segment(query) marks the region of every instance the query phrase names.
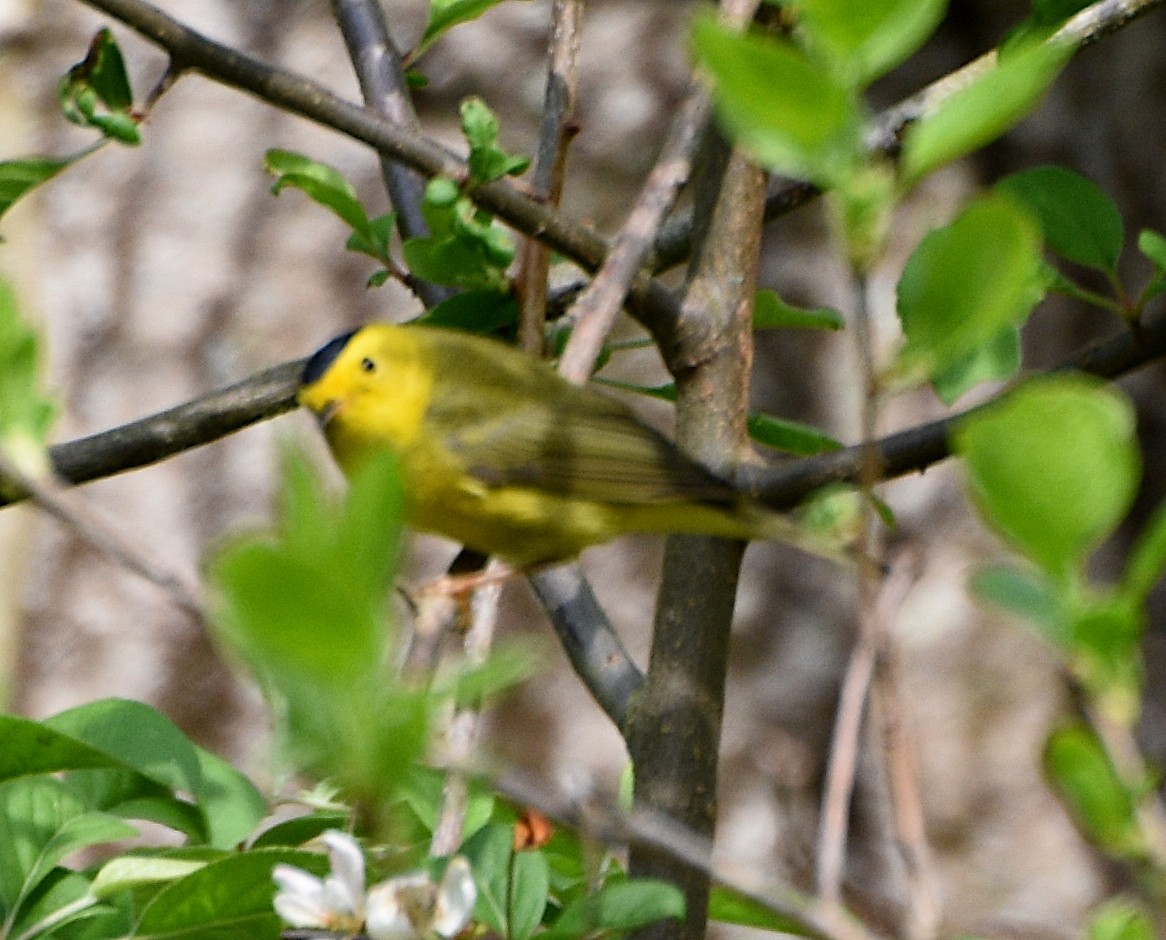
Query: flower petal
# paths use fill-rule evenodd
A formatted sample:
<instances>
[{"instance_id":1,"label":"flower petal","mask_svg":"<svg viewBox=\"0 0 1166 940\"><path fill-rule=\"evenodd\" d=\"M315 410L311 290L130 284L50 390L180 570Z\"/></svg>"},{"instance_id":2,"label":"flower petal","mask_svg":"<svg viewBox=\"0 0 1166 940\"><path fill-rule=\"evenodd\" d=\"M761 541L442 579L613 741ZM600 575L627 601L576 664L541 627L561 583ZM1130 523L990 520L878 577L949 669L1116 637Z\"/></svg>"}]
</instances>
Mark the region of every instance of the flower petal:
<instances>
[{"instance_id":1,"label":"flower petal","mask_svg":"<svg viewBox=\"0 0 1166 940\"><path fill-rule=\"evenodd\" d=\"M331 874L324 882L325 897L329 907L337 913L351 915L361 920L365 893L365 880L364 857L359 843L349 834L336 830L327 830L320 836L327 848L331 866Z\"/></svg>"},{"instance_id":2,"label":"flower petal","mask_svg":"<svg viewBox=\"0 0 1166 940\"><path fill-rule=\"evenodd\" d=\"M449 863L438 888L432 925L432 929L441 936L451 938L461 931L469 921L476 901L477 892L469 864L463 856L456 856Z\"/></svg>"},{"instance_id":3,"label":"flower petal","mask_svg":"<svg viewBox=\"0 0 1166 940\"><path fill-rule=\"evenodd\" d=\"M416 940L418 935L400 903L398 887L392 879L374 886L367 894L365 933L372 940Z\"/></svg>"}]
</instances>

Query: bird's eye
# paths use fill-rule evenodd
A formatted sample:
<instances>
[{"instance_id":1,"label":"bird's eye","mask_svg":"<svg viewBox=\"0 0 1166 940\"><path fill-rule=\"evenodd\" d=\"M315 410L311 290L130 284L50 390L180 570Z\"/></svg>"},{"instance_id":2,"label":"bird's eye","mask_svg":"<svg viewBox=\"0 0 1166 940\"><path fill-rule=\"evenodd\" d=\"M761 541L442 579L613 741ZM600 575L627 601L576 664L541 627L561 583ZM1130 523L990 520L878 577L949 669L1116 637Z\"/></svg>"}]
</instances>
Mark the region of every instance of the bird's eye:
<instances>
[{"instance_id":1,"label":"bird's eye","mask_svg":"<svg viewBox=\"0 0 1166 940\"><path fill-rule=\"evenodd\" d=\"M367 374L374 374L377 370L377 364L372 358L366 357L361 360L360 367L363 372Z\"/></svg>"}]
</instances>

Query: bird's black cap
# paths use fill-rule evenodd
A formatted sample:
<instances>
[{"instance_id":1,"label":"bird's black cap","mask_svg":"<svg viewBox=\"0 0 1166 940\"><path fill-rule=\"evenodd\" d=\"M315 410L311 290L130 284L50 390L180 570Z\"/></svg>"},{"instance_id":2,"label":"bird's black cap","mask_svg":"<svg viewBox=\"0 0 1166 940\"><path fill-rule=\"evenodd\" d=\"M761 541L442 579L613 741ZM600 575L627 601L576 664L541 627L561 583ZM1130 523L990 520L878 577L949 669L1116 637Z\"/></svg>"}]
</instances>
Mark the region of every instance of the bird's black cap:
<instances>
[{"instance_id":1,"label":"bird's black cap","mask_svg":"<svg viewBox=\"0 0 1166 940\"><path fill-rule=\"evenodd\" d=\"M350 340L357 330L352 330L331 340L310 357L304 369L301 379L301 385L308 385L320 379Z\"/></svg>"}]
</instances>

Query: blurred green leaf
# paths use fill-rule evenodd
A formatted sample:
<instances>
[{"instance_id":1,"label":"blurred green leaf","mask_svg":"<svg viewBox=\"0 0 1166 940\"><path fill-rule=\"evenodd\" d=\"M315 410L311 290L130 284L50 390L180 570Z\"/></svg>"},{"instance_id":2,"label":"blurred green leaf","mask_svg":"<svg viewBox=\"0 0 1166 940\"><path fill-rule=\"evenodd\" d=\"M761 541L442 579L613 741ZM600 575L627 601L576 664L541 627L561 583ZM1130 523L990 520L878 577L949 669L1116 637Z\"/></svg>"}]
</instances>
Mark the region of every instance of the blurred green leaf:
<instances>
[{"instance_id":1,"label":"blurred green leaf","mask_svg":"<svg viewBox=\"0 0 1166 940\"><path fill-rule=\"evenodd\" d=\"M1103 748L1092 731L1082 724L1071 724L1054 731L1047 742L1044 755L1044 768L1054 788L1071 811L1077 823L1089 839L1101 849L1112 855L1131 857L1140 855L1143 847L1137 824L1134 798L1119 777Z\"/></svg>"},{"instance_id":2,"label":"blurred green leaf","mask_svg":"<svg viewBox=\"0 0 1166 940\"><path fill-rule=\"evenodd\" d=\"M1069 641L1070 627L1062 598L1054 586L1041 573L1025 571L1010 565L1001 564L983 567L972 578L972 589L975 595L1025 620L1039 629L1058 646L1065 647Z\"/></svg>"},{"instance_id":3,"label":"blurred green leaf","mask_svg":"<svg viewBox=\"0 0 1166 940\"><path fill-rule=\"evenodd\" d=\"M711 15L698 18L693 27L693 48L699 65L709 72L713 81L713 95L719 117L731 137L752 153L759 163L775 173L806 179L828 188L853 173L862 155L862 123L859 103L852 90L788 41L757 34L739 34L719 24Z\"/></svg>"},{"instance_id":4,"label":"blurred green leaf","mask_svg":"<svg viewBox=\"0 0 1166 940\"><path fill-rule=\"evenodd\" d=\"M835 68L851 85L864 86L902 62L918 49L935 30L942 18L946 7L946 0L803 0L799 7L802 25L811 48L826 53Z\"/></svg>"},{"instance_id":5,"label":"blurred green leaf","mask_svg":"<svg viewBox=\"0 0 1166 940\"><path fill-rule=\"evenodd\" d=\"M413 51L412 59L416 59L443 34L455 26L473 20L503 0L432 0L429 9L429 19L418 47Z\"/></svg>"},{"instance_id":6,"label":"blurred green leaf","mask_svg":"<svg viewBox=\"0 0 1166 940\"><path fill-rule=\"evenodd\" d=\"M956 451L965 458L970 486L981 511L1009 541L1058 580L1068 578L1090 549L1114 529L1130 505L1138 483L1140 458L1134 434L1134 416L1130 404L1120 393L1084 376L1063 374L1030 381L1002 401L970 415L957 425L953 439Z\"/></svg>"},{"instance_id":7,"label":"blurred green leaf","mask_svg":"<svg viewBox=\"0 0 1166 940\"><path fill-rule=\"evenodd\" d=\"M1005 331L1022 323L1042 296L1044 286L1039 230L1025 211L1004 196L988 195L975 200L951 223L924 236L908 261L898 284L898 313L907 341L900 358L906 371L921 369L929 376L938 376L956 389L960 383L950 381L954 371L1001 339ZM993 352L998 362L1002 358L1000 351Z\"/></svg>"},{"instance_id":8,"label":"blurred green leaf","mask_svg":"<svg viewBox=\"0 0 1166 940\"><path fill-rule=\"evenodd\" d=\"M987 144L1001 136L1033 109L1075 49L1073 45L1040 43L1004 59L964 88L940 103L905 132L901 165L903 179L913 184L937 168Z\"/></svg>"},{"instance_id":9,"label":"blurred green leaf","mask_svg":"<svg viewBox=\"0 0 1166 940\"><path fill-rule=\"evenodd\" d=\"M470 147L468 162L470 173L470 185L474 186L493 181L508 175L520 175L530 164L529 158L511 155L498 147L499 125L495 116L482 99L471 97L462 102L460 109L463 132Z\"/></svg>"},{"instance_id":10,"label":"blurred green leaf","mask_svg":"<svg viewBox=\"0 0 1166 940\"><path fill-rule=\"evenodd\" d=\"M473 917L501 937L509 937L510 866L513 855L513 826L502 822L492 822L482 828L462 845L460 852L469 862L478 893Z\"/></svg>"},{"instance_id":11,"label":"blurred green leaf","mask_svg":"<svg viewBox=\"0 0 1166 940\"><path fill-rule=\"evenodd\" d=\"M100 131L108 138L132 145L139 143L138 117L132 110L133 96L121 52L110 30L102 29L95 35L84 59L72 67L60 83L58 94L63 113L68 120L81 126L92 127Z\"/></svg>"},{"instance_id":12,"label":"blurred green leaf","mask_svg":"<svg viewBox=\"0 0 1166 940\"><path fill-rule=\"evenodd\" d=\"M1166 569L1166 502L1162 502L1142 527L1128 559L1122 582L1122 590L1135 605L1142 605Z\"/></svg>"},{"instance_id":13,"label":"blurred green leaf","mask_svg":"<svg viewBox=\"0 0 1166 940\"><path fill-rule=\"evenodd\" d=\"M1076 603L1071 616L1071 633L1068 645L1073 670L1090 695L1094 703L1109 720L1122 727L1131 728L1140 711L1142 686L1141 643L1145 630L1145 615L1143 610L1121 595L1106 594L1096 596L1087 596Z\"/></svg>"},{"instance_id":14,"label":"blurred green leaf","mask_svg":"<svg viewBox=\"0 0 1166 940\"><path fill-rule=\"evenodd\" d=\"M1138 244L1139 251L1153 263L1157 268L1166 270L1166 237L1152 230L1144 229L1139 233Z\"/></svg>"},{"instance_id":15,"label":"blurred green leaf","mask_svg":"<svg viewBox=\"0 0 1166 940\"><path fill-rule=\"evenodd\" d=\"M1074 263L1115 273L1124 238L1123 225L1118 208L1105 192L1090 180L1066 168L1057 166L1042 166L1015 173L997 183L996 189L1009 195L1026 207L1041 226L1045 241L1052 250Z\"/></svg>"},{"instance_id":16,"label":"blurred green leaf","mask_svg":"<svg viewBox=\"0 0 1166 940\"><path fill-rule=\"evenodd\" d=\"M841 314L832 308L802 308L787 304L774 290L758 290L755 298L753 318L753 328L758 330L780 328L801 328L823 330L842 330L845 324Z\"/></svg>"},{"instance_id":17,"label":"blurred green leaf","mask_svg":"<svg viewBox=\"0 0 1166 940\"><path fill-rule=\"evenodd\" d=\"M748 927L800 936L819 936L811 930L798 920L776 914L769 908L728 888L718 886L712 888L709 899L708 917L713 920ZM812 901L808 898L796 898L794 903L808 910L812 910Z\"/></svg>"},{"instance_id":18,"label":"blurred green leaf","mask_svg":"<svg viewBox=\"0 0 1166 940\"><path fill-rule=\"evenodd\" d=\"M339 503L328 495L302 458L288 458L285 468L284 511L280 529L275 535L244 538L224 548L211 562L211 579L217 594L214 624L218 634L237 650L264 683L280 721L282 736L298 765L333 777L355 802L365 801L378 811L389 804L403 775L422 747L428 722L430 693L394 680L390 666L395 641L388 615L388 596L399 553L403 499L396 460L386 451L366 460L351 476L347 498Z\"/></svg>"},{"instance_id":19,"label":"blurred green leaf","mask_svg":"<svg viewBox=\"0 0 1166 940\"><path fill-rule=\"evenodd\" d=\"M649 879L629 879L621 881L610 880L593 894L580 898L568 905L545 936L558 940L581 937L597 932L616 932L637 929L664 919L683 919L685 912L684 897L680 889L671 883Z\"/></svg>"},{"instance_id":20,"label":"blurred green leaf","mask_svg":"<svg viewBox=\"0 0 1166 940\"><path fill-rule=\"evenodd\" d=\"M1019 330L1013 326L1008 326L995 338L974 349L964 358L954 363L934 376L932 381L937 394L944 403L950 406L962 395L982 382L1003 380L1011 377L1018 372L1021 362L1021 351Z\"/></svg>"},{"instance_id":21,"label":"blurred green leaf","mask_svg":"<svg viewBox=\"0 0 1166 940\"><path fill-rule=\"evenodd\" d=\"M1141 300L1143 303L1166 291L1166 239L1158 233L1148 229L1143 229L1139 234L1137 243L1139 251L1150 260L1154 267L1154 273L1142 292Z\"/></svg>"},{"instance_id":22,"label":"blurred green leaf","mask_svg":"<svg viewBox=\"0 0 1166 940\"><path fill-rule=\"evenodd\" d=\"M1132 900L1119 897L1106 902L1093 912L1088 925L1087 940L1154 940L1156 935L1152 921L1147 913Z\"/></svg>"},{"instance_id":23,"label":"blurred green leaf","mask_svg":"<svg viewBox=\"0 0 1166 940\"><path fill-rule=\"evenodd\" d=\"M41 477L49 471L49 463L45 441L54 413L52 403L39 392L40 353L38 335L29 328L19 315L14 291L6 280L0 276L0 448L22 473L35 478ZM4 483L0 478L0 492Z\"/></svg>"},{"instance_id":24,"label":"blurred green leaf","mask_svg":"<svg viewBox=\"0 0 1166 940\"><path fill-rule=\"evenodd\" d=\"M8 211L13 204L34 188L51 179L80 156L64 159L34 158L0 161L0 218Z\"/></svg>"},{"instance_id":25,"label":"blurred green leaf","mask_svg":"<svg viewBox=\"0 0 1166 940\"><path fill-rule=\"evenodd\" d=\"M401 796L428 834L432 833L438 824L443 803L447 774L441 770L418 765L411 768L402 783ZM469 839L491 820L495 807L494 792L479 780L471 779L468 783L468 797L462 824L462 840Z\"/></svg>"}]
</instances>

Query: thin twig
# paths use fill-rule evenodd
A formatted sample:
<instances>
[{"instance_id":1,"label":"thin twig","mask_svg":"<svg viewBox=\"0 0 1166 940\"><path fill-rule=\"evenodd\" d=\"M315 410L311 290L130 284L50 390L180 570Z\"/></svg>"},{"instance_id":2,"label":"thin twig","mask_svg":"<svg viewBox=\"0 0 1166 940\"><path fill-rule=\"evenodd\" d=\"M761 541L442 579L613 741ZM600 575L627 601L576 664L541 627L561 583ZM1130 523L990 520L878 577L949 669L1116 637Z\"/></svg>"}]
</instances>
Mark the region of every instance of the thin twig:
<instances>
[{"instance_id":1,"label":"thin twig","mask_svg":"<svg viewBox=\"0 0 1166 940\"><path fill-rule=\"evenodd\" d=\"M463 768L472 761L481 721L480 704L474 703L456 707L445 730L440 764L446 767L441 807L430 845L430 854L436 857L452 855L462 843L463 826L468 800L468 785ZM463 641L464 664L470 667L481 667L487 660L493 641L503 583L498 573L511 570L502 562L493 559L485 569L485 582L472 593L470 622Z\"/></svg>"},{"instance_id":2,"label":"thin twig","mask_svg":"<svg viewBox=\"0 0 1166 940\"><path fill-rule=\"evenodd\" d=\"M859 482L863 495L859 533L856 545L859 602L857 638L843 680L827 766L817 848L817 893L828 911L840 907L853 794L867 697L883 640L882 626L875 614L875 605L879 595L881 546L873 504L872 488L879 478L875 446L881 394L866 279L862 271L853 273L853 324L860 375L861 451Z\"/></svg>"},{"instance_id":3,"label":"thin twig","mask_svg":"<svg viewBox=\"0 0 1166 940\"><path fill-rule=\"evenodd\" d=\"M893 566L880 594L875 613L878 622L878 635L885 639L876 667L872 697L872 712L880 727L886 775L899 851L906 869L908 897L904 912L905 921L903 933L910 940L932 940L937 934L941 918L940 896L926 833L914 736L899 680L896 646L891 641L891 627L917 575L915 559L907 554Z\"/></svg>"},{"instance_id":4,"label":"thin twig","mask_svg":"<svg viewBox=\"0 0 1166 940\"><path fill-rule=\"evenodd\" d=\"M0 451L0 476L8 486L15 486L37 506L63 524L88 545L130 571L151 582L167 594L176 605L198 620L204 620L204 611L198 598L199 592L194 583L165 568L124 538L74 491L50 477L46 479L35 479L21 471L4 453Z\"/></svg>"},{"instance_id":5,"label":"thin twig","mask_svg":"<svg viewBox=\"0 0 1166 940\"><path fill-rule=\"evenodd\" d=\"M559 363L559 372L570 381L581 384L587 381L636 275L641 270L662 222L691 171L694 151L706 126L710 105L708 91L694 85L682 104L662 151L601 268L571 311L576 323Z\"/></svg>"},{"instance_id":6,"label":"thin twig","mask_svg":"<svg viewBox=\"0 0 1166 940\"><path fill-rule=\"evenodd\" d=\"M534 196L555 207L559 205L564 182L568 146L576 131L573 118L577 84L577 64L581 39L583 0L554 0L547 83L539 140L532 172L531 189ZM515 280L520 304L518 335L519 346L539 358L544 354L544 336L550 252L540 240L528 237L524 242Z\"/></svg>"}]
</instances>

